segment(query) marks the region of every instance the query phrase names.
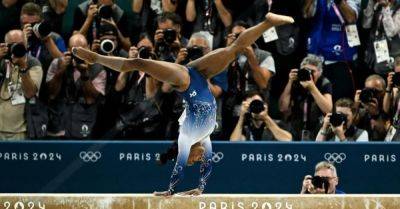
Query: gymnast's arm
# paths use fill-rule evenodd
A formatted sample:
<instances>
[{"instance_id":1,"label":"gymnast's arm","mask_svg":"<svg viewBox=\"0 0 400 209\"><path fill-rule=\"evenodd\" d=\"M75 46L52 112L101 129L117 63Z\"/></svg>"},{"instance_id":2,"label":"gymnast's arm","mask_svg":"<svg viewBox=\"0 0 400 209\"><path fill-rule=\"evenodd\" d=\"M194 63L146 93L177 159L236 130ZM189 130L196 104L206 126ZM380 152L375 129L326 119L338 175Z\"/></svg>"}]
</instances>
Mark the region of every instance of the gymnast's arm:
<instances>
[{"instance_id":1,"label":"gymnast's arm","mask_svg":"<svg viewBox=\"0 0 400 209\"><path fill-rule=\"evenodd\" d=\"M210 176L212 171L212 151L211 140L208 138L203 144L203 145L205 149L204 157L203 157L200 168L200 180L198 189L202 192L204 191L206 183Z\"/></svg>"},{"instance_id":2,"label":"gymnast's arm","mask_svg":"<svg viewBox=\"0 0 400 209\"><path fill-rule=\"evenodd\" d=\"M184 140L187 138L179 137L178 144L178 154L176 163L171 175L170 180L168 191L169 191L171 195L174 194L176 185L183 179L184 175L183 169L186 166L190 151L192 145Z\"/></svg>"}]
</instances>

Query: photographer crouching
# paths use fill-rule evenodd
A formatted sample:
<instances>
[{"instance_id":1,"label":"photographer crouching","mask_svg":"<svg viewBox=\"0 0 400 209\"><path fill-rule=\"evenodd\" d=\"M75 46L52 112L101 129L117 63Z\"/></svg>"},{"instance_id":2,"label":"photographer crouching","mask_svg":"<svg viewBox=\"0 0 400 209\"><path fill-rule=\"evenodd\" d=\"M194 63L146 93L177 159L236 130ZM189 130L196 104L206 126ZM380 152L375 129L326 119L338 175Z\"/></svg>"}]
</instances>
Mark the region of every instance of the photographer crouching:
<instances>
[{"instance_id":1,"label":"photographer crouching","mask_svg":"<svg viewBox=\"0 0 400 209\"><path fill-rule=\"evenodd\" d=\"M336 188L339 182L339 177L338 179L336 167L332 164L328 162L324 161L322 161L317 164L315 168L315 172L314 176L308 175L305 176L303 182L302 187L301 194L345 194L344 192L337 189Z\"/></svg>"},{"instance_id":2,"label":"photographer crouching","mask_svg":"<svg viewBox=\"0 0 400 209\"><path fill-rule=\"evenodd\" d=\"M256 91L251 91L253 92L248 92L243 101L241 108L240 116L235 128L232 133L230 139L232 141L241 141L248 140L252 141L259 140L269 140L288 141L292 141L292 135L287 131L281 128L268 114L268 106L264 101L261 94Z\"/></svg>"},{"instance_id":3,"label":"photographer crouching","mask_svg":"<svg viewBox=\"0 0 400 209\"><path fill-rule=\"evenodd\" d=\"M319 132L317 136L316 141L334 141L338 142L349 141L358 141L358 142L362 141L366 142L369 139L367 131L357 128L353 123L354 117L357 111L352 100L345 98L338 100L335 104L336 113L329 113L325 116L323 125Z\"/></svg>"}]
</instances>

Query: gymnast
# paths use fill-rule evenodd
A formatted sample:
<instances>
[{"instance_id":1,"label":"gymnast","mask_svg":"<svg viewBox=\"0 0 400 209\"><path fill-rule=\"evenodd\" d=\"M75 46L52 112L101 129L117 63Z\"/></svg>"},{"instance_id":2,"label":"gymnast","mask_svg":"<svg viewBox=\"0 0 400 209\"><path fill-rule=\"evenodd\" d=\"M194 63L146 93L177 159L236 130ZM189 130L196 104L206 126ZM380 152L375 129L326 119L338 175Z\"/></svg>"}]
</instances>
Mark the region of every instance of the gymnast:
<instances>
[{"instance_id":1,"label":"gymnast","mask_svg":"<svg viewBox=\"0 0 400 209\"><path fill-rule=\"evenodd\" d=\"M200 173L200 180L198 188L180 193L184 195L200 195L204 190L207 180L211 174L212 150L210 136L214 129L216 124L216 102L208 86L207 80L220 73L247 47L253 43L268 29L274 26L293 23L293 18L286 16L269 13L267 13L264 21L242 32L232 45L227 47L217 49L191 62L184 66L178 64L155 60L136 58L125 58L100 55L96 53L80 47L72 49L73 54L89 63L99 63L111 69L121 72L127 72L137 70L144 72L149 75L158 80L170 84L176 90L181 93L184 99L185 109L180 119L180 125L178 141L178 150L176 163L171 176L168 190L161 192L153 192L158 196L169 196L174 194L176 185L183 179L183 170L186 165L191 165L201 160Z\"/></svg>"}]
</instances>

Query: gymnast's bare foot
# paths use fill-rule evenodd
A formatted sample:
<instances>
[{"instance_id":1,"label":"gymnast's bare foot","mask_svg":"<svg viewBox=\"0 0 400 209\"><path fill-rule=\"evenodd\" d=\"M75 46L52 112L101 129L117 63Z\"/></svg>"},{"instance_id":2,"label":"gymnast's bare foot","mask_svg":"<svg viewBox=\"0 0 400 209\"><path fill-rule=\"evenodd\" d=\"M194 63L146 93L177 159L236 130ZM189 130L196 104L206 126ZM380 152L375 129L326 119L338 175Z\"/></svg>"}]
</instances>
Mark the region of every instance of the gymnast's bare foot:
<instances>
[{"instance_id":1,"label":"gymnast's bare foot","mask_svg":"<svg viewBox=\"0 0 400 209\"><path fill-rule=\"evenodd\" d=\"M274 26L278 26L288 24L294 23L294 19L292 17L283 15L280 15L269 12L270 13L267 13L265 17L266 17L266 21L267 21L273 25Z\"/></svg>"},{"instance_id":2,"label":"gymnast's bare foot","mask_svg":"<svg viewBox=\"0 0 400 209\"><path fill-rule=\"evenodd\" d=\"M96 63L97 60L99 55L96 53L84 48L80 47L73 47L72 50L73 55L89 63L90 64Z\"/></svg>"}]
</instances>

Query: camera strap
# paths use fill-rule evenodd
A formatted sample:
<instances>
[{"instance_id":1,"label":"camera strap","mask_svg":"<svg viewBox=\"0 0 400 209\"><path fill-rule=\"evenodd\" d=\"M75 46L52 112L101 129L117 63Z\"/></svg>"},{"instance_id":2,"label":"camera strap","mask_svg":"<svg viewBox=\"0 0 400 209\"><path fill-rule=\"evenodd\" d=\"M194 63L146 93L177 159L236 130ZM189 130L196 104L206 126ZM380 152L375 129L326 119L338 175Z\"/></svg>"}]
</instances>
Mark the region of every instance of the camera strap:
<instances>
[{"instance_id":1,"label":"camera strap","mask_svg":"<svg viewBox=\"0 0 400 209\"><path fill-rule=\"evenodd\" d=\"M303 107L303 128L306 129L307 129L307 124L306 126L308 119L308 109L309 103L308 98L309 98L307 93L307 96L304 102Z\"/></svg>"},{"instance_id":2,"label":"camera strap","mask_svg":"<svg viewBox=\"0 0 400 209\"><path fill-rule=\"evenodd\" d=\"M39 45L36 51L36 53L32 54L31 50L30 52L29 50L29 55L36 57L38 59L39 59L39 55L40 57L42 47L40 46Z\"/></svg>"}]
</instances>

